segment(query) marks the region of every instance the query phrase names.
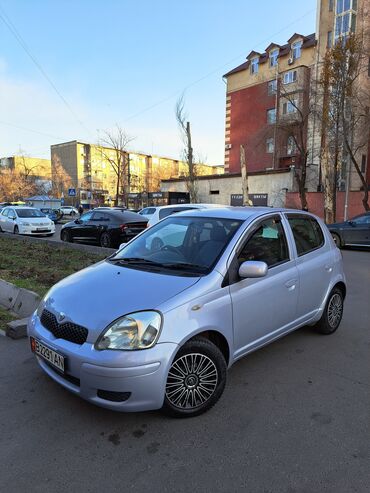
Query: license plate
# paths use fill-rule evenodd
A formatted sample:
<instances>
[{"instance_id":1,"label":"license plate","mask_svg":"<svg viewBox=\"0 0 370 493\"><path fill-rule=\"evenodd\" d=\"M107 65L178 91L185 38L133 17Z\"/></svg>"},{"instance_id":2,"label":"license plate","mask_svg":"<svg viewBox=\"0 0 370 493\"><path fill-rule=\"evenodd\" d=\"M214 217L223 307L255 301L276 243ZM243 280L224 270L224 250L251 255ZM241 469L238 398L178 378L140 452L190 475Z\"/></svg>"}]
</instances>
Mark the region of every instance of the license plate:
<instances>
[{"instance_id":1,"label":"license plate","mask_svg":"<svg viewBox=\"0 0 370 493\"><path fill-rule=\"evenodd\" d=\"M49 231L47 229L43 228L36 228L37 231Z\"/></svg>"},{"instance_id":2,"label":"license plate","mask_svg":"<svg viewBox=\"0 0 370 493\"><path fill-rule=\"evenodd\" d=\"M45 360L60 371L64 373L65 364L65 360L64 356L53 350L36 339L31 336L30 341L32 350L35 354L39 356Z\"/></svg>"}]
</instances>

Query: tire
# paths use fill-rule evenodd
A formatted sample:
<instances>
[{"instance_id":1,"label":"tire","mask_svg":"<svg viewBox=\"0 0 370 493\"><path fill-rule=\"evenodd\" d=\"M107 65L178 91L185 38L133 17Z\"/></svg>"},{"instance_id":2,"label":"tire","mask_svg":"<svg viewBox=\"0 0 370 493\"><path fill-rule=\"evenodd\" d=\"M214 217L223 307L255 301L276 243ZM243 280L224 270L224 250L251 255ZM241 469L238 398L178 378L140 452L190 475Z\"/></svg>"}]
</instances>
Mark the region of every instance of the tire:
<instances>
[{"instance_id":1,"label":"tire","mask_svg":"<svg viewBox=\"0 0 370 493\"><path fill-rule=\"evenodd\" d=\"M207 411L214 406L221 396L225 388L227 367L225 359L219 348L207 339L200 337L191 340L184 344L177 353L170 368L167 379L164 404L162 410L166 414L178 418L185 418L197 416ZM203 382L199 381L203 378Z\"/></svg>"},{"instance_id":2,"label":"tire","mask_svg":"<svg viewBox=\"0 0 370 493\"><path fill-rule=\"evenodd\" d=\"M14 227L14 229L13 233L16 235L20 234L19 233L19 229L17 225Z\"/></svg>"},{"instance_id":3,"label":"tire","mask_svg":"<svg viewBox=\"0 0 370 493\"><path fill-rule=\"evenodd\" d=\"M336 233L331 233L331 235L333 239L334 242L338 248L342 248L343 245L342 244L341 237Z\"/></svg>"},{"instance_id":4,"label":"tire","mask_svg":"<svg viewBox=\"0 0 370 493\"><path fill-rule=\"evenodd\" d=\"M110 234L104 231L100 237L100 245L101 247L110 248L112 247L112 240Z\"/></svg>"},{"instance_id":5,"label":"tire","mask_svg":"<svg viewBox=\"0 0 370 493\"><path fill-rule=\"evenodd\" d=\"M72 237L69 231L67 230L62 230L61 233L61 240L64 242L73 242Z\"/></svg>"},{"instance_id":6,"label":"tire","mask_svg":"<svg viewBox=\"0 0 370 493\"><path fill-rule=\"evenodd\" d=\"M342 291L336 287L331 291L323 313L321 318L315 326L316 331L322 334L327 335L333 334L338 328L340 324L342 318L343 312L343 305L344 299Z\"/></svg>"}]
</instances>

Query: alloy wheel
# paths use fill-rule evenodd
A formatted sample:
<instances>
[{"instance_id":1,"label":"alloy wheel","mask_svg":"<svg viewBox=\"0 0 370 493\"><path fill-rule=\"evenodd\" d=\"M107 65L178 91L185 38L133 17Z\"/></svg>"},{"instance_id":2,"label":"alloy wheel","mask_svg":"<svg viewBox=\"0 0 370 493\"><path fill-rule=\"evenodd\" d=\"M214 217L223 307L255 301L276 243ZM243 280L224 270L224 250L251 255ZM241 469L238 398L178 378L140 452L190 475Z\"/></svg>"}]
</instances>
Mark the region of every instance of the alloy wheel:
<instances>
[{"instance_id":1,"label":"alloy wheel","mask_svg":"<svg viewBox=\"0 0 370 493\"><path fill-rule=\"evenodd\" d=\"M166 387L166 397L171 404L179 409L190 410L200 406L210 399L216 389L218 381L218 372L215 363L206 355L199 353L189 353L175 360L169 371Z\"/></svg>"},{"instance_id":2,"label":"alloy wheel","mask_svg":"<svg viewBox=\"0 0 370 493\"><path fill-rule=\"evenodd\" d=\"M338 293L334 293L331 298L329 302L327 312L328 322L330 326L330 327L335 328L338 326L341 320L343 308L343 302L342 298Z\"/></svg>"}]
</instances>

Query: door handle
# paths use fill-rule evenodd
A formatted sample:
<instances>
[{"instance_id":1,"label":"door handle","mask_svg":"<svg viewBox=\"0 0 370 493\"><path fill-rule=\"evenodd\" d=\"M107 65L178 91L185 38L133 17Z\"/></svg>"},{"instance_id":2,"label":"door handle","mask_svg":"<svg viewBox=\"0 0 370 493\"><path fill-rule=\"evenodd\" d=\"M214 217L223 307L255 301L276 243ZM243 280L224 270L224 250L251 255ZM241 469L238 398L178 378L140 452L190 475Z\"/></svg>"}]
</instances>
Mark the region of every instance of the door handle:
<instances>
[{"instance_id":1,"label":"door handle","mask_svg":"<svg viewBox=\"0 0 370 493\"><path fill-rule=\"evenodd\" d=\"M292 279L288 281L285 284L286 287L291 291L293 291L295 288L296 284L298 280L296 279Z\"/></svg>"},{"instance_id":2,"label":"door handle","mask_svg":"<svg viewBox=\"0 0 370 493\"><path fill-rule=\"evenodd\" d=\"M330 273L332 272L333 268L333 267L329 265L325 265L325 270Z\"/></svg>"}]
</instances>

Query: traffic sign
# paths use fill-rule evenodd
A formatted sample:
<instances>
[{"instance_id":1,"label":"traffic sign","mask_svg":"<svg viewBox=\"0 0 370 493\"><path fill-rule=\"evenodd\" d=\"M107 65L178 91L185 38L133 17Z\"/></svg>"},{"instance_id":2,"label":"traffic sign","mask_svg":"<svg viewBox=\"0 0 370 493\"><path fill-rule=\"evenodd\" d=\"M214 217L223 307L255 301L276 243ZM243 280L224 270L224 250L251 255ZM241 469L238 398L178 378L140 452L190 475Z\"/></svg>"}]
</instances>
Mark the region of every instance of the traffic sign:
<instances>
[{"instance_id":1,"label":"traffic sign","mask_svg":"<svg viewBox=\"0 0 370 493\"><path fill-rule=\"evenodd\" d=\"M74 188L69 188L68 191L68 196L73 197L77 196L76 195L76 189Z\"/></svg>"}]
</instances>

